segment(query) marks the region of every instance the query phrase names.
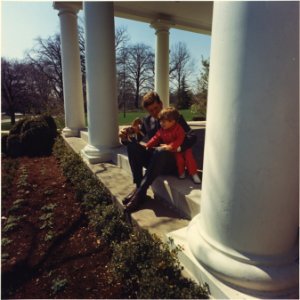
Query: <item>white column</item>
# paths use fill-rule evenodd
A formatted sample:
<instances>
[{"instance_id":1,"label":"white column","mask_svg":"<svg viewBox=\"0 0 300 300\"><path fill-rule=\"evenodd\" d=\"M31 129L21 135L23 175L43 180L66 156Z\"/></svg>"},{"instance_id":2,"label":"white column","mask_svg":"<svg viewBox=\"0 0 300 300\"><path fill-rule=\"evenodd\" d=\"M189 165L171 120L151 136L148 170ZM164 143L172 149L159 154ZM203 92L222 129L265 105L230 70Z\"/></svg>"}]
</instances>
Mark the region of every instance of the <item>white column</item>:
<instances>
[{"instance_id":1,"label":"white column","mask_svg":"<svg viewBox=\"0 0 300 300\"><path fill-rule=\"evenodd\" d=\"M158 94L163 103L164 107L169 107L169 25L161 21L156 21L150 25L155 29L156 39L155 62L155 90Z\"/></svg>"},{"instance_id":2,"label":"white column","mask_svg":"<svg viewBox=\"0 0 300 300\"><path fill-rule=\"evenodd\" d=\"M92 163L110 160L112 156L112 148L119 146L118 133L118 123L117 119L118 113L116 91L116 68L115 59L114 28L114 14L112 2L84 2L85 23L86 35L86 65L88 124L88 144L83 150L83 155Z\"/></svg>"},{"instance_id":3,"label":"white column","mask_svg":"<svg viewBox=\"0 0 300 300\"><path fill-rule=\"evenodd\" d=\"M201 213L191 221L188 231L189 245L194 255L203 266L223 281L238 287L257 291L276 292L298 287L298 250L299 176L298 172L299 164L299 102L299 44L299 2L214 2L212 36L211 64L209 84L208 113L205 146L201 209Z\"/></svg>"},{"instance_id":4,"label":"white column","mask_svg":"<svg viewBox=\"0 0 300 300\"><path fill-rule=\"evenodd\" d=\"M61 37L61 56L62 62L63 84L64 103L65 115L65 127L63 130L63 134L68 137L73 136L79 136L80 132L85 126L84 105L83 100L82 77L81 72L80 55L78 34L77 21L77 14L80 8L78 4L63 2L54 2L54 8L59 10Z\"/></svg>"}]
</instances>

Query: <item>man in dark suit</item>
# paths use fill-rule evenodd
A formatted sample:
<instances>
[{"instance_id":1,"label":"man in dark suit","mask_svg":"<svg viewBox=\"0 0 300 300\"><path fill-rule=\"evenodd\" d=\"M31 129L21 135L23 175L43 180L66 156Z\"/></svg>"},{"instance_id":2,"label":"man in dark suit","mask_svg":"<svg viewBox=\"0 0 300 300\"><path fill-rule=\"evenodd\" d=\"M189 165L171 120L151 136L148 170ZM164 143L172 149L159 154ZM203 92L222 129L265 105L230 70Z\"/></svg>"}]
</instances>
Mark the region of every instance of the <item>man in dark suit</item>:
<instances>
[{"instance_id":1,"label":"man in dark suit","mask_svg":"<svg viewBox=\"0 0 300 300\"><path fill-rule=\"evenodd\" d=\"M154 92L148 92L143 98L143 108L150 114L143 118L139 130L135 127L136 135L136 139L131 140L128 135L128 130L124 129L120 131L119 135L123 144L127 146L128 157L133 177L133 180L136 185L136 187L129 195L124 198L123 203L125 206L125 211L130 212L134 211L145 198L147 190L154 180L160 175L173 174L177 174L176 161L174 155L168 151L163 151L150 149L148 150L139 143L143 140L147 141L152 138L160 127L158 116L163 107L163 103L160 99L158 94ZM176 151L182 151L193 146L196 141L196 136L188 132L192 130L181 115L178 122L183 128L186 133L189 133L186 137L183 143ZM143 175L143 167L147 168L144 177Z\"/></svg>"}]
</instances>

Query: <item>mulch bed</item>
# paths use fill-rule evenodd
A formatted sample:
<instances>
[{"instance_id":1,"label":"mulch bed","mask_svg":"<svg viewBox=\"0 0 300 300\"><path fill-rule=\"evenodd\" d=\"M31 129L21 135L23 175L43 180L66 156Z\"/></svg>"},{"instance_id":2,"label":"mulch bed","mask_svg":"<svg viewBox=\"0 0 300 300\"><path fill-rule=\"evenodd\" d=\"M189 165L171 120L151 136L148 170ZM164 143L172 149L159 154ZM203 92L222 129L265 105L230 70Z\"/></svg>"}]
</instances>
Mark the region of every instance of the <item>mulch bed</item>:
<instances>
[{"instance_id":1,"label":"mulch bed","mask_svg":"<svg viewBox=\"0 0 300 300\"><path fill-rule=\"evenodd\" d=\"M24 157L18 158L19 164L8 194L2 201L2 242L5 237L9 242L2 246L2 298L12 298L16 299L27 298L62 298L66 299L75 298L122 298L122 290L120 284L109 285L108 266L111 256L108 247L103 244L89 226L85 215L76 197L74 190L64 176L54 156L33 158ZM15 219L13 228L7 231L4 229L12 215ZM8 158L2 158L3 165ZM2 178L7 174L2 172Z\"/></svg>"}]
</instances>

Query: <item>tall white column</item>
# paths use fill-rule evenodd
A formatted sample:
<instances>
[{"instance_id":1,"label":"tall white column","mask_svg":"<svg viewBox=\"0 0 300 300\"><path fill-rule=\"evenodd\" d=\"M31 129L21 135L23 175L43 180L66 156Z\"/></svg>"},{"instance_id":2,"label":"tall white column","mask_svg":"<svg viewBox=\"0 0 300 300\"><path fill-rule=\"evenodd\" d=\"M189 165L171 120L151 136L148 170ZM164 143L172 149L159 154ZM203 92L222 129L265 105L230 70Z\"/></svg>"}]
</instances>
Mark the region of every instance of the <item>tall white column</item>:
<instances>
[{"instance_id":1,"label":"tall white column","mask_svg":"<svg viewBox=\"0 0 300 300\"><path fill-rule=\"evenodd\" d=\"M61 38L61 56L62 62L63 84L64 103L65 115L65 127L63 130L63 134L68 137L73 136L78 136L80 132L85 126L84 105L83 100L82 77L81 72L80 55L78 34L77 21L77 14L80 8L79 3L55 2L54 4L54 8L59 10Z\"/></svg>"},{"instance_id":2,"label":"tall white column","mask_svg":"<svg viewBox=\"0 0 300 300\"><path fill-rule=\"evenodd\" d=\"M276 292L296 287L298 283L298 257L299 169L299 89L299 2L214 2L212 35L211 66L210 70L207 124L205 146L201 209L201 213L191 221L188 231L188 239L191 250L200 263L221 280L238 287L259 291Z\"/></svg>"},{"instance_id":3,"label":"tall white column","mask_svg":"<svg viewBox=\"0 0 300 300\"><path fill-rule=\"evenodd\" d=\"M163 103L164 107L169 107L169 25L161 21L156 21L150 25L155 29L156 39L155 62L155 90L158 94Z\"/></svg>"},{"instance_id":4,"label":"tall white column","mask_svg":"<svg viewBox=\"0 0 300 300\"><path fill-rule=\"evenodd\" d=\"M110 160L113 148L119 145L117 115L118 117L116 90L116 74L114 32L114 14L112 2L84 2L85 25L86 33L86 65L88 124L88 144L83 150L83 155L92 163Z\"/></svg>"}]
</instances>

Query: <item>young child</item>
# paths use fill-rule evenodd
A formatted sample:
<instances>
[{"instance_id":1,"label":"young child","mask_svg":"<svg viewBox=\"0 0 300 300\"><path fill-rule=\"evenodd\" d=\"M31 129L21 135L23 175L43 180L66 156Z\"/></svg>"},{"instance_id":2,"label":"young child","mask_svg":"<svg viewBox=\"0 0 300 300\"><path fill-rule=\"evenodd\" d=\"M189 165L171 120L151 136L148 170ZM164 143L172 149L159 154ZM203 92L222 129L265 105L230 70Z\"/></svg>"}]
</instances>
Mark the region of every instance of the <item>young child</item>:
<instances>
[{"instance_id":1,"label":"young child","mask_svg":"<svg viewBox=\"0 0 300 300\"><path fill-rule=\"evenodd\" d=\"M197 173L197 166L191 148L189 148L183 152L177 152L178 147L183 143L185 137L185 133L183 129L177 122L180 115L178 111L175 108L169 107L164 109L159 113L159 117L161 128L157 132L153 138L146 144L146 148L153 148L160 145L159 149L173 152L175 156L176 160L179 177L181 179L185 179L185 167L186 167L194 182L200 185L201 181Z\"/></svg>"}]
</instances>

